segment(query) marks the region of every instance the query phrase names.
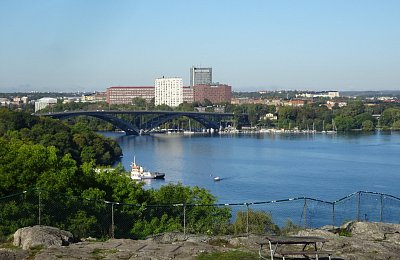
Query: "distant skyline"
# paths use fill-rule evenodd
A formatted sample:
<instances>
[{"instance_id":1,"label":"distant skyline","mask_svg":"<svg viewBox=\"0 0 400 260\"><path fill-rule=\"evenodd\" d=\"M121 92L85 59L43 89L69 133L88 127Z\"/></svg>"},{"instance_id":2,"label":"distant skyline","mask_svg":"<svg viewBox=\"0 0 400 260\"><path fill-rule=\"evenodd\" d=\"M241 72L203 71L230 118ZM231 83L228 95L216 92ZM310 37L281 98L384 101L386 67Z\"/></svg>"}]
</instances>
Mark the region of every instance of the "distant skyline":
<instances>
[{"instance_id":1,"label":"distant skyline","mask_svg":"<svg viewBox=\"0 0 400 260\"><path fill-rule=\"evenodd\" d=\"M154 79L161 77L182 77L184 86L190 85L190 66L213 67L213 81L231 85L234 91L277 90L400 90L400 0L337 0L333 1L313 0L249 0L209 0L195 1L173 0L168 1L144 0L121 0L117 1L101 0L0 0L0 92L49 91L77 92L102 91L111 86L154 85Z\"/></svg>"}]
</instances>

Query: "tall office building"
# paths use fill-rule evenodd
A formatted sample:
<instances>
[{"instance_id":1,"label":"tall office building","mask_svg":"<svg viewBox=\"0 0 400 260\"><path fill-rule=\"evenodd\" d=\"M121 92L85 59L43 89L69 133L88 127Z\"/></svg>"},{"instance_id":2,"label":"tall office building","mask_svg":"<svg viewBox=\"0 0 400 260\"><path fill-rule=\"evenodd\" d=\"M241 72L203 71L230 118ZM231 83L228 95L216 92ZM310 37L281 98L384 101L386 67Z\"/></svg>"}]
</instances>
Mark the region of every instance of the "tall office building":
<instances>
[{"instance_id":1,"label":"tall office building","mask_svg":"<svg viewBox=\"0 0 400 260\"><path fill-rule=\"evenodd\" d=\"M212 83L212 68L200 68L192 66L190 70L190 86L201 85L211 85Z\"/></svg>"},{"instance_id":2,"label":"tall office building","mask_svg":"<svg viewBox=\"0 0 400 260\"><path fill-rule=\"evenodd\" d=\"M162 77L164 78L159 78L155 80L155 105L158 105L165 104L172 107L175 107L182 103L183 103L183 83L182 78L166 78Z\"/></svg>"}]
</instances>

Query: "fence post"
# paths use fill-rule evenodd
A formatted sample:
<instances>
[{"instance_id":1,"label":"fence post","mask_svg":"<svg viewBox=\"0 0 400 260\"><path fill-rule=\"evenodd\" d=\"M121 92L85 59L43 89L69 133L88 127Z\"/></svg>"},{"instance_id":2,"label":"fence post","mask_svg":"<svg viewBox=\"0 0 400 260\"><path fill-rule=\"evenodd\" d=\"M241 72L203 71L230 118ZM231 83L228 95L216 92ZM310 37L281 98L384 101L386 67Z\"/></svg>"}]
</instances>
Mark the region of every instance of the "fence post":
<instances>
[{"instance_id":1,"label":"fence post","mask_svg":"<svg viewBox=\"0 0 400 260\"><path fill-rule=\"evenodd\" d=\"M249 235L249 203L245 203L245 204L247 208L247 212L246 227L246 232L248 237Z\"/></svg>"},{"instance_id":2,"label":"fence post","mask_svg":"<svg viewBox=\"0 0 400 260\"><path fill-rule=\"evenodd\" d=\"M186 238L186 205L184 202L183 207L183 222L184 234L184 238Z\"/></svg>"},{"instance_id":3,"label":"fence post","mask_svg":"<svg viewBox=\"0 0 400 260\"><path fill-rule=\"evenodd\" d=\"M333 201L332 206L332 229L335 225L335 204Z\"/></svg>"},{"instance_id":4,"label":"fence post","mask_svg":"<svg viewBox=\"0 0 400 260\"><path fill-rule=\"evenodd\" d=\"M384 221L383 220L383 194L380 194L380 222Z\"/></svg>"},{"instance_id":5,"label":"fence post","mask_svg":"<svg viewBox=\"0 0 400 260\"><path fill-rule=\"evenodd\" d=\"M114 238L114 204L112 201L111 206L111 212L112 210L111 214L112 212L111 217L112 217L111 222L111 237Z\"/></svg>"},{"instance_id":6,"label":"fence post","mask_svg":"<svg viewBox=\"0 0 400 260\"><path fill-rule=\"evenodd\" d=\"M358 197L357 212L357 221L360 221L360 206L361 196L361 192L358 192Z\"/></svg>"},{"instance_id":7,"label":"fence post","mask_svg":"<svg viewBox=\"0 0 400 260\"><path fill-rule=\"evenodd\" d=\"M304 227L307 228L307 198L304 198L303 215L304 213Z\"/></svg>"},{"instance_id":8,"label":"fence post","mask_svg":"<svg viewBox=\"0 0 400 260\"><path fill-rule=\"evenodd\" d=\"M38 223L40 227L41 223L41 191L42 190L38 189L39 192L38 197L38 201L39 199L38 204Z\"/></svg>"}]
</instances>

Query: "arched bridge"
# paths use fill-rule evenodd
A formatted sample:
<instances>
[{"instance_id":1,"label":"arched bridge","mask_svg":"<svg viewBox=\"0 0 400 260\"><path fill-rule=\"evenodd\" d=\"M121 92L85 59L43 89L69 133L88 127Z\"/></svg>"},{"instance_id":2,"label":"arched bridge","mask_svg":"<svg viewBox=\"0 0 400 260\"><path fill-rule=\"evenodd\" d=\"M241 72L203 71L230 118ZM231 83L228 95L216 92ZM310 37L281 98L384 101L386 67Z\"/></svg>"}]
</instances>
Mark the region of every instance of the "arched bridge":
<instances>
[{"instance_id":1,"label":"arched bridge","mask_svg":"<svg viewBox=\"0 0 400 260\"><path fill-rule=\"evenodd\" d=\"M234 113L222 113L200 112L163 111L128 111L110 110L108 111L77 111L42 114L37 114L41 116L47 116L58 119L65 119L78 116L89 116L98 118L106 121L112 124L122 130L128 135L137 135L142 131L147 132L163 124L168 121L184 116L192 119L198 122L208 129L219 129L221 122L225 119L233 118ZM129 115L130 119L122 116L120 115Z\"/></svg>"}]
</instances>

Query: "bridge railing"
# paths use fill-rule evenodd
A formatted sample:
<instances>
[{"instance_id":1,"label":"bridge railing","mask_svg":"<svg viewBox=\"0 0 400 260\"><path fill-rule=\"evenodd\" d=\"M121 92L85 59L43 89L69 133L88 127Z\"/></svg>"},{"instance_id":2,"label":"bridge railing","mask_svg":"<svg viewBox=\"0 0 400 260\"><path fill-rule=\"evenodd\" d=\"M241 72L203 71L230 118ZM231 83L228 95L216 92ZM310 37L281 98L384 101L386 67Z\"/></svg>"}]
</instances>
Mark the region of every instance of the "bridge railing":
<instances>
[{"instance_id":1,"label":"bridge railing","mask_svg":"<svg viewBox=\"0 0 400 260\"><path fill-rule=\"evenodd\" d=\"M205 205L197 204L181 204L156 205L134 204L88 199L62 194L50 194L38 188L0 198L0 238L4 237L15 232L18 228L35 225L49 225L68 230L78 237L92 237L139 238L168 231L177 231L185 233L201 233L210 234L278 232L291 228L314 228L327 225L332 226L339 226L348 221L360 221L400 223L400 198L386 194L363 191L358 191L338 200L332 202L311 198L303 197L269 201Z\"/></svg>"}]
</instances>

